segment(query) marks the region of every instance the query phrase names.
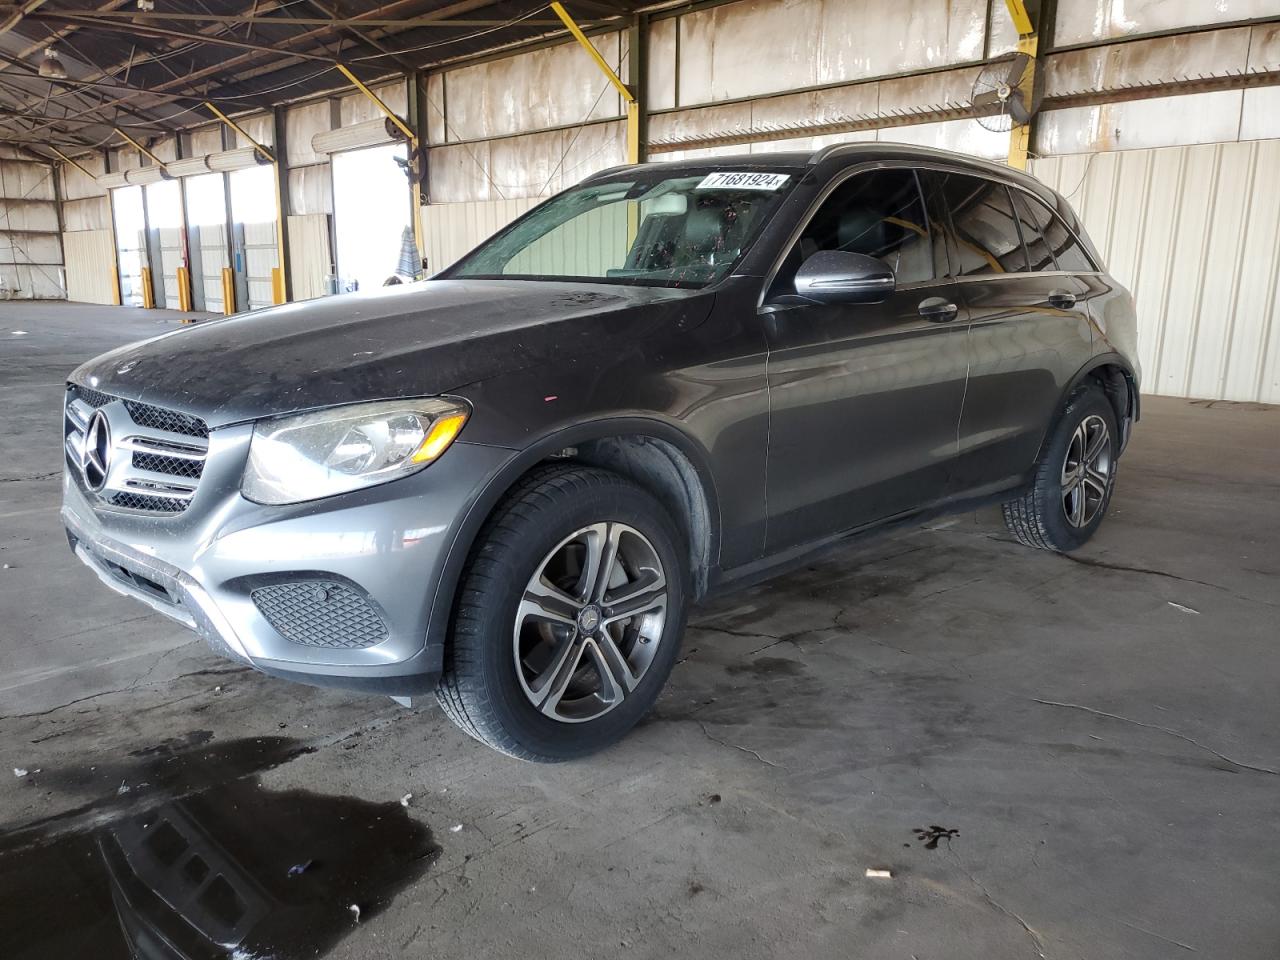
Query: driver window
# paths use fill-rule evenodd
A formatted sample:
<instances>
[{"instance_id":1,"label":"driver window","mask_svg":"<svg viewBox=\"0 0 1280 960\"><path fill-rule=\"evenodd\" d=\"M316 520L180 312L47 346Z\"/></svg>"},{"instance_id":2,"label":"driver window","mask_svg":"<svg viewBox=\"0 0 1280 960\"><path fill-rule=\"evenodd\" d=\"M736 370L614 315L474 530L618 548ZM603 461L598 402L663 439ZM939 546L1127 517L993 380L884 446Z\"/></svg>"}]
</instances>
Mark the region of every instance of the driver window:
<instances>
[{"instance_id":1,"label":"driver window","mask_svg":"<svg viewBox=\"0 0 1280 960\"><path fill-rule=\"evenodd\" d=\"M802 262L817 251L840 250L862 253L883 261L893 270L900 286L934 279L934 263L929 226L915 173L909 169L888 169L854 175L836 188L810 220L785 262L778 278L786 277L785 290L791 292L795 272Z\"/></svg>"}]
</instances>

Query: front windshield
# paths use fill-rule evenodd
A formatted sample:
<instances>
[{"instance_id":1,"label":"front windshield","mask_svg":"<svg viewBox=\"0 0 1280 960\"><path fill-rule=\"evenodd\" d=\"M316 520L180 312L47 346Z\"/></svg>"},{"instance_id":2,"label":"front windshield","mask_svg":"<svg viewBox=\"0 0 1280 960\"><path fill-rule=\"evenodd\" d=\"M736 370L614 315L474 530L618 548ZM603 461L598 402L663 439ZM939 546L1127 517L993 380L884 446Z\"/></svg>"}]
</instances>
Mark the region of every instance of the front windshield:
<instances>
[{"instance_id":1,"label":"front windshield","mask_svg":"<svg viewBox=\"0 0 1280 960\"><path fill-rule=\"evenodd\" d=\"M568 280L676 287L702 287L728 274L798 177L795 172L703 169L693 172L644 172L642 167L630 178L573 188L542 205L441 274L445 278Z\"/></svg>"}]
</instances>

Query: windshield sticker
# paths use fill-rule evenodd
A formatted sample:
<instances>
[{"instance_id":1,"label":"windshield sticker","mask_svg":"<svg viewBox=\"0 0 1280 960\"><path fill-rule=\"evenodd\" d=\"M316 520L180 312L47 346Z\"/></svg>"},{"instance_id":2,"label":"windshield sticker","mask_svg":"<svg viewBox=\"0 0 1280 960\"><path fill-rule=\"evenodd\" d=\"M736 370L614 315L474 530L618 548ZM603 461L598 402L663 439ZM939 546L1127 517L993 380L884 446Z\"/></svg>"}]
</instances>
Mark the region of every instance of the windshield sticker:
<instances>
[{"instance_id":1,"label":"windshield sticker","mask_svg":"<svg viewBox=\"0 0 1280 960\"><path fill-rule=\"evenodd\" d=\"M790 178L787 174L752 172L714 172L707 175L698 185L697 189L729 189L775 191L785 184Z\"/></svg>"}]
</instances>

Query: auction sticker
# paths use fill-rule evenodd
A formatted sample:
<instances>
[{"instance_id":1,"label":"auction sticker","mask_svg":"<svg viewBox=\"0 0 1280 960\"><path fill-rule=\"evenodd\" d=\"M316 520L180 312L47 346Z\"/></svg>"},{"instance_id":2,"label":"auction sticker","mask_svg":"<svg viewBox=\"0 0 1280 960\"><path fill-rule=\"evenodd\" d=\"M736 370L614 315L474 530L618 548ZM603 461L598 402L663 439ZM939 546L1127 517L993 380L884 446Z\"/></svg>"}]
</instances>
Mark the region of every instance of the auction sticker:
<instances>
[{"instance_id":1,"label":"auction sticker","mask_svg":"<svg viewBox=\"0 0 1280 960\"><path fill-rule=\"evenodd\" d=\"M775 191L785 184L791 178L786 174L738 171L740 172L714 172L707 175L698 185L697 189L727 189Z\"/></svg>"}]
</instances>

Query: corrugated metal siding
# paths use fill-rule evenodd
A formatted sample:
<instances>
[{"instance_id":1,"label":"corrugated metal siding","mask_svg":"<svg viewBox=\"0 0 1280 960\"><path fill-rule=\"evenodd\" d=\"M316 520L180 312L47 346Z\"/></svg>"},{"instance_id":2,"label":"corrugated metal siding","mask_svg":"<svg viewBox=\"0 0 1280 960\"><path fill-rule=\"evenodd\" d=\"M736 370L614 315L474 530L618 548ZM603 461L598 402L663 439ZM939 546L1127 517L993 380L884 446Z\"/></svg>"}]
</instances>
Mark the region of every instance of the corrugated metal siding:
<instances>
[{"instance_id":1,"label":"corrugated metal siding","mask_svg":"<svg viewBox=\"0 0 1280 960\"><path fill-rule=\"evenodd\" d=\"M422 208L429 273L436 273L451 265L476 246L530 208L541 202L541 198L520 198L507 200L431 204Z\"/></svg>"},{"instance_id":2,"label":"corrugated metal siding","mask_svg":"<svg viewBox=\"0 0 1280 960\"><path fill-rule=\"evenodd\" d=\"M111 229L64 232L62 236L66 265L67 299L72 301L110 305L115 303L113 276L113 242Z\"/></svg>"},{"instance_id":3,"label":"corrugated metal siding","mask_svg":"<svg viewBox=\"0 0 1280 960\"><path fill-rule=\"evenodd\" d=\"M511 260L504 272L515 274L564 274L572 269L579 276L604 277L609 269L619 268L624 265L628 249L627 238L628 204L615 203L581 215L542 236Z\"/></svg>"},{"instance_id":4,"label":"corrugated metal siding","mask_svg":"<svg viewBox=\"0 0 1280 960\"><path fill-rule=\"evenodd\" d=\"M333 267L333 259L330 248L330 238L327 215L322 214L288 216L288 233L292 294L295 301L317 298L327 294L326 279Z\"/></svg>"},{"instance_id":5,"label":"corrugated metal siding","mask_svg":"<svg viewBox=\"0 0 1280 960\"><path fill-rule=\"evenodd\" d=\"M1139 319L1139 352L1144 371L1144 391L1152 394L1280 403L1280 184L1273 172L1280 168L1280 139L1102 153L1035 160L1031 172L1067 197L1079 214L1112 273L1135 294Z\"/></svg>"}]
</instances>

